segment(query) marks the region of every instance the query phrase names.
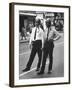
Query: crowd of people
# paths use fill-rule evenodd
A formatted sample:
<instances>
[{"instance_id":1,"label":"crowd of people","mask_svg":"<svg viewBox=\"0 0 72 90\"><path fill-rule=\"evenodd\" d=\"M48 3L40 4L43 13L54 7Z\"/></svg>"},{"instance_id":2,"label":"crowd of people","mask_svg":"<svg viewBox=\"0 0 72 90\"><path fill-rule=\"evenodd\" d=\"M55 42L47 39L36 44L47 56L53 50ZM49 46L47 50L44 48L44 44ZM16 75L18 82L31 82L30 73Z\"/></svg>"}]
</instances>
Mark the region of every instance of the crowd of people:
<instances>
[{"instance_id":1,"label":"crowd of people","mask_svg":"<svg viewBox=\"0 0 72 90\"><path fill-rule=\"evenodd\" d=\"M29 43L31 51L30 56L25 69L21 70L24 72L29 71L34 60L36 53L38 54L38 58L39 58L36 70L38 75L43 74L44 74L44 72L46 64L47 59L49 56L49 60L48 71L46 72L51 73L52 72L53 60L53 55L54 45L54 41L58 40L61 36L57 30L56 31L57 28L54 23L52 23L50 19L46 19L45 23L46 27L46 30L41 23L41 20L40 19L36 17L35 22L35 27L32 28L32 31L30 37Z\"/></svg>"}]
</instances>

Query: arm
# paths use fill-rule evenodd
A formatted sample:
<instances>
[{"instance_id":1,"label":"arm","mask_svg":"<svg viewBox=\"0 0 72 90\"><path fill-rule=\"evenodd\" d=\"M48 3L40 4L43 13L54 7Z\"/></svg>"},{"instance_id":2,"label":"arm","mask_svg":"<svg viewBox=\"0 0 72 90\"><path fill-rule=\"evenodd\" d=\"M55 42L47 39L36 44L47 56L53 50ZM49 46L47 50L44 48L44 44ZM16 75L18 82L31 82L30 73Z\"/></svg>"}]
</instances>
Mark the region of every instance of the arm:
<instances>
[{"instance_id":1,"label":"arm","mask_svg":"<svg viewBox=\"0 0 72 90\"><path fill-rule=\"evenodd\" d=\"M52 39L55 41L61 38L61 36L59 32L55 30L54 31L55 36L56 34L56 38Z\"/></svg>"},{"instance_id":2,"label":"arm","mask_svg":"<svg viewBox=\"0 0 72 90\"><path fill-rule=\"evenodd\" d=\"M61 36L57 36L57 37L53 39L55 41L61 38Z\"/></svg>"},{"instance_id":3,"label":"arm","mask_svg":"<svg viewBox=\"0 0 72 90\"><path fill-rule=\"evenodd\" d=\"M30 50L32 46L32 42L33 34L33 30L32 28L32 33L31 33L29 42L30 48Z\"/></svg>"},{"instance_id":4,"label":"arm","mask_svg":"<svg viewBox=\"0 0 72 90\"><path fill-rule=\"evenodd\" d=\"M32 36L32 32L30 36L29 44L31 44L32 40L31 38Z\"/></svg>"},{"instance_id":5,"label":"arm","mask_svg":"<svg viewBox=\"0 0 72 90\"><path fill-rule=\"evenodd\" d=\"M45 41L44 32L42 29L42 35L41 33L42 37L42 49L44 46L44 39Z\"/></svg>"}]
</instances>

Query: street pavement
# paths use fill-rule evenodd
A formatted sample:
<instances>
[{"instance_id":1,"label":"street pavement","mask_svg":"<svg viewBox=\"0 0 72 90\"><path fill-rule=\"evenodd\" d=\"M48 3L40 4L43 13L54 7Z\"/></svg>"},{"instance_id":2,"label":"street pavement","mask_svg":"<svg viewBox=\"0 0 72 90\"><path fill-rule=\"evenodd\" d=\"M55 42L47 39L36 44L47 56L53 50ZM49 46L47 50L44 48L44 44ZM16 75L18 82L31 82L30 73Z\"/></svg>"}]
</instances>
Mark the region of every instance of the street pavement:
<instances>
[{"instance_id":1,"label":"street pavement","mask_svg":"<svg viewBox=\"0 0 72 90\"><path fill-rule=\"evenodd\" d=\"M63 77L64 75L64 37L62 33L62 36L59 40L54 42L55 45L53 55L53 69L51 74L46 73L48 72L48 67L49 59L47 59L45 70L45 73L42 75L37 75L36 69L38 60L38 57L36 53L36 55L32 65L30 71L24 72L21 71L26 67L26 65L29 59L30 53L31 50L30 50L28 42L24 42L26 43L22 42L22 44L20 41L19 48L19 77L20 79L24 79L39 78L44 78L59 77Z\"/></svg>"}]
</instances>

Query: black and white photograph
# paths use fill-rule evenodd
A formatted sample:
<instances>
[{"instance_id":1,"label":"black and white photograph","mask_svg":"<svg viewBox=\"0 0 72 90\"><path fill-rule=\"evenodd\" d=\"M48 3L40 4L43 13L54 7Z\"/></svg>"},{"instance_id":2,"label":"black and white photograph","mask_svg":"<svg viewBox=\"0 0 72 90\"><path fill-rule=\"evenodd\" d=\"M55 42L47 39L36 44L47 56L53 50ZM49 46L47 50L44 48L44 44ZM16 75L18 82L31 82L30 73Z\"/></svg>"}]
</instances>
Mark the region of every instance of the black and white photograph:
<instances>
[{"instance_id":1,"label":"black and white photograph","mask_svg":"<svg viewBox=\"0 0 72 90\"><path fill-rule=\"evenodd\" d=\"M20 11L19 14L19 21L20 29L19 36L20 34L19 39L19 75L20 73L19 77L20 79L35 78L43 78L48 77L46 78L55 77L64 77L64 13L52 12L44 12L38 11L40 12L34 11Z\"/></svg>"},{"instance_id":2,"label":"black and white photograph","mask_svg":"<svg viewBox=\"0 0 72 90\"><path fill-rule=\"evenodd\" d=\"M13 9L13 24L11 27L13 28L14 38L13 36L14 47L13 45L14 50L13 53L14 51L13 57L14 55L13 61L11 61L14 65L14 66L11 65L11 69L12 71L10 73L14 83L13 84L12 82L13 86L27 85L42 85L59 84L69 83L69 76L70 72L69 67L70 63L69 56L69 36L70 32L69 21L69 6L57 6L47 5L29 4L17 4L13 3L11 10ZM12 68L13 66L13 69Z\"/></svg>"}]
</instances>

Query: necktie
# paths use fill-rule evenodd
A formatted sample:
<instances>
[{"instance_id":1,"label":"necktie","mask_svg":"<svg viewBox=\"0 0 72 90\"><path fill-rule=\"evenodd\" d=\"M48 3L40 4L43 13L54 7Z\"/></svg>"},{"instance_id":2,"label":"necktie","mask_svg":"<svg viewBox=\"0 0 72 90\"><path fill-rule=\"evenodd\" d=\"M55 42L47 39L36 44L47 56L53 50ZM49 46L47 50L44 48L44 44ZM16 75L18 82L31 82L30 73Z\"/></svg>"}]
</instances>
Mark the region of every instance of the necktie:
<instances>
[{"instance_id":1,"label":"necktie","mask_svg":"<svg viewBox=\"0 0 72 90\"><path fill-rule=\"evenodd\" d=\"M36 39L36 35L37 29L36 27L34 38L34 41Z\"/></svg>"},{"instance_id":2,"label":"necktie","mask_svg":"<svg viewBox=\"0 0 72 90\"><path fill-rule=\"evenodd\" d=\"M49 33L49 29L48 27L47 36L47 41L48 39Z\"/></svg>"}]
</instances>

